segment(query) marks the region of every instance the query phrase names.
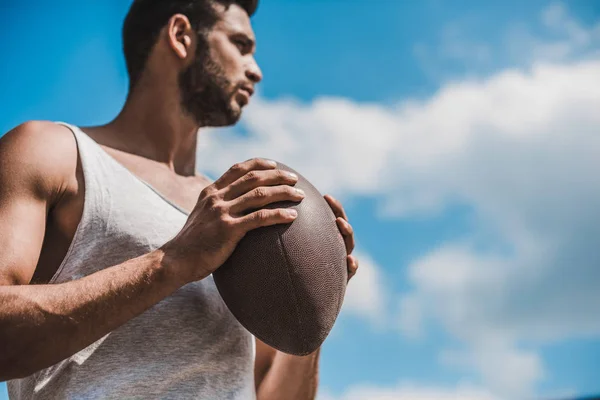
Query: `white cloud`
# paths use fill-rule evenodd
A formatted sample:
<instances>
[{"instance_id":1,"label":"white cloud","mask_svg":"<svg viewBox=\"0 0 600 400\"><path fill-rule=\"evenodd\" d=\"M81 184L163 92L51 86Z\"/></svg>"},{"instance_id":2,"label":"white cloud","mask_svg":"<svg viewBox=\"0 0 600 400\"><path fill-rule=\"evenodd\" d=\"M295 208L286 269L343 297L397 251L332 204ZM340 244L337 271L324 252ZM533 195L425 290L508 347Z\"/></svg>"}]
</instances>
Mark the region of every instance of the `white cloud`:
<instances>
[{"instance_id":1,"label":"white cloud","mask_svg":"<svg viewBox=\"0 0 600 400\"><path fill-rule=\"evenodd\" d=\"M588 28L581 25L576 19L571 16L563 3L557 2L552 4L542 11L541 16L541 21L546 28L556 36L561 37L558 41L546 43L536 39L532 42L539 51L532 56L542 57L546 56L563 59L583 50L589 50L600 43L600 23Z\"/></svg>"},{"instance_id":2,"label":"white cloud","mask_svg":"<svg viewBox=\"0 0 600 400\"><path fill-rule=\"evenodd\" d=\"M307 105L293 100L266 101L258 98L244 120L245 135L231 131L206 131L199 153L199 167L217 175L235 162L259 155L280 160L297 169L324 192L332 192L340 197L369 196L380 200L382 212L389 217L424 216L435 217L454 204L468 205L474 215L475 229L459 241L445 243L408 266L408 279L413 288L399 299L401 331L415 338L425 333L429 322L442 327L465 346L446 351L440 359L448 365L477 371L490 390L512 396L528 394L547 373L535 349L523 347L523 343L543 344L570 338L600 335L600 320L596 318L600 303L600 259L598 255L600 232L600 186L597 179L600 162L600 59L588 58L578 62L540 62L525 70L505 70L486 79L449 83L427 101L405 101L394 107L356 103L347 99L321 98ZM367 268L361 283L359 275L350 285L357 294L346 305L348 312L375 320L371 315L385 308L385 299L376 297L382 280L377 268ZM580 49L593 47L596 30L583 34L566 19L564 12L557 8L546 11L544 23L564 25L572 47L581 42Z\"/></svg>"},{"instance_id":3,"label":"white cloud","mask_svg":"<svg viewBox=\"0 0 600 400\"><path fill-rule=\"evenodd\" d=\"M506 35L505 44L507 55L513 60L527 63L545 61L564 61L590 53L597 52L600 41L600 23L590 27L585 27L569 13L563 2L554 2L541 12L538 30L544 33L546 37L542 39L538 34L534 34L529 26L523 25L516 26Z\"/></svg>"},{"instance_id":4,"label":"white cloud","mask_svg":"<svg viewBox=\"0 0 600 400\"><path fill-rule=\"evenodd\" d=\"M427 387L416 385L402 383L394 387L385 388L372 386L362 385L350 387L345 393L337 397L325 392L321 394L316 398L319 400L499 400L499 398L494 396L488 391L468 385L460 385L454 388L445 388Z\"/></svg>"},{"instance_id":5,"label":"white cloud","mask_svg":"<svg viewBox=\"0 0 600 400\"><path fill-rule=\"evenodd\" d=\"M447 365L465 369L479 371L486 383L496 394L500 393L511 398L516 398L534 395L532 384L544 377L545 372L539 355L534 352L520 349L515 349L513 344L502 339L495 341L491 339L484 339L479 342L469 343L470 349L466 351L447 351L442 353L441 361Z\"/></svg>"}]
</instances>

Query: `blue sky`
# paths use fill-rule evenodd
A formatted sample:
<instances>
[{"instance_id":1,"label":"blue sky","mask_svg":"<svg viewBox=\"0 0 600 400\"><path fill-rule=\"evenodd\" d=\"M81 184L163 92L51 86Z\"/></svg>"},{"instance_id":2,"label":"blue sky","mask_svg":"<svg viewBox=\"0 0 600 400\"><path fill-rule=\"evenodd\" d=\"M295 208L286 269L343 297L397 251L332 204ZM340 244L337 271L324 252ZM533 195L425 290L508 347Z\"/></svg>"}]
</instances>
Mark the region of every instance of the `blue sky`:
<instances>
[{"instance_id":1,"label":"blue sky","mask_svg":"<svg viewBox=\"0 0 600 400\"><path fill-rule=\"evenodd\" d=\"M265 76L256 99L236 128L200 132L198 168L214 177L238 160L260 155L275 158L299 170L322 190L342 197L356 232L361 269L350 287L342 314L323 349L320 400L469 398L488 399L600 393L600 303L598 257L600 187L594 179L600 166L600 3L594 0L505 2L453 1L280 0L263 2L253 20L258 40L257 58ZM1 2L0 133L28 119L61 120L83 125L105 123L118 112L126 96L127 80L120 46L120 25L130 2L110 0L99 2Z\"/></svg>"}]
</instances>

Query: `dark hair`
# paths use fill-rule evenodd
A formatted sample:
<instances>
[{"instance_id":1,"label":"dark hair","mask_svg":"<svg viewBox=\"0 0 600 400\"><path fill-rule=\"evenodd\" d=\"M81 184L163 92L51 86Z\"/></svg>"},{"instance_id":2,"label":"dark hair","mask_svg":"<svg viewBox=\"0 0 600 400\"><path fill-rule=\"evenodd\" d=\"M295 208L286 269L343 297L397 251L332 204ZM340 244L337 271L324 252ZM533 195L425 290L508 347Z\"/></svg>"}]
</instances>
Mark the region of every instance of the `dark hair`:
<instances>
[{"instance_id":1,"label":"dark hair","mask_svg":"<svg viewBox=\"0 0 600 400\"><path fill-rule=\"evenodd\" d=\"M259 0L134 0L125 19L122 32L124 56L130 81L129 87L132 88L138 80L144 68L149 55L156 41L161 30L173 15L180 13L188 17L193 28L199 33L207 32L217 21L218 17L214 8L214 4L221 4L227 8L233 4L239 5L251 16L255 13Z\"/></svg>"}]
</instances>

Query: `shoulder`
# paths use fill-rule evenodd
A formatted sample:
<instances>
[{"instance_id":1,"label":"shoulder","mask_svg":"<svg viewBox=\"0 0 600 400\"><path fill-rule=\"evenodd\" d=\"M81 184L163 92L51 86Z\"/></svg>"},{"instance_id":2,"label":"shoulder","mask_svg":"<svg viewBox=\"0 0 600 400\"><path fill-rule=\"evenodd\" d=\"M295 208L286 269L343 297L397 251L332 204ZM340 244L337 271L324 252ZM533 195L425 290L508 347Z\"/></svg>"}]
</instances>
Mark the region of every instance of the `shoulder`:
<instances>
[{"instance_id":1,"label":"shoulder","mask_svg":"<svg viewBox=\"0 0 600 400\"><path fill-rule=\"evenodd\" d=\"M25 151L33 151L35 155L40 156L46 152L49 156L56 150L62 153L69 148L71 143L74 143L74 139L70 129L63 125L48 121L28 121L19 125L8 132L0 138L0 150L4 156L12 155L16 152Z\"/></svg>"},{"instance_id":2,"label":"shoulder","mask_svg":"<svg viewBox=\"0 0 600 400\"><path fill-rule=\"evenodd\" d=\"M31 189L37 194L44 197L57 191L75 175L78 157L76 141L70 129L62 125L47 121L28 121L16 127L0 138L0 182L8 188L12 187L24 190Z\"/></svg>"}]
</instances>

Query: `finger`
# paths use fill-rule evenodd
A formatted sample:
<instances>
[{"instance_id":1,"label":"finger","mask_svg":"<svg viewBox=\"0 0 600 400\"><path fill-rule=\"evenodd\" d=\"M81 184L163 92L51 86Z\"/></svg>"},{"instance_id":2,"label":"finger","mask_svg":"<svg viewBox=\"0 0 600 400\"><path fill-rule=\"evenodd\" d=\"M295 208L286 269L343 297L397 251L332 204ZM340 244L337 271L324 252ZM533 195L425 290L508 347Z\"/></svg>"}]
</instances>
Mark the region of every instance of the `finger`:
<instances>
[{"instance_id":1,"label":"finger","mask_svg":"<svg viewBox=\"0 0 600 400\"><path fill-rule=\"evenodd\" d=\"M212 184L218 189L221 189L229 185L252 170L264 170L275 169L277 165L275 161L259 158L254 158L241 163L238 163L234 165Z\"/></svg>"},{"instance_id":2,"label":"finger","mask_svg":"<svg viewBox=\"0 0 600 400\"><path fill-rule=\"evenodd\" d=\"M226 201L234 199L258 187L264 186L287 185L294 185L297 183L298 179L297 175L290 172L279 169L274 169L272 170L253 170L247 173L225 188L224 193L224 198Z\"/></svg>"},{"instance_id":3,"label":"finger","mask_svg":"<svg viewBox=\"0 0 600 400\"><path fill-rule=\"evenodd\" d=\"M324 197L332 209L336 217L340 217L346 220L348 220L348 218L346 214L344 209L339 201L332 196L330 195L325 195Z\"/></svg>"},{"instance_id":4,"label":"finger","mask_svg":"<svg viewBox=\"0 0 600 400\"><path fill-rule=\"evenodd\" d=\"M236 224L245 232L261 227L270 226L278 224L291 223L296 219L297 215L296 209L288 208L281 208L277 209L260 209L245 216L237 219Z\"/></svg>"},{"instance_id":5,"label":"finger","mask_svg":"<svg viewBox=\"0 0 600 400\"><path fill-rule=\"evenodd\" d=\"M348 282L355 275L358 269L359 265L358 260L353 256L349 255L347 258L348 274Z\"/></svg>"},{"instance_id":6,"label":"finger","mask_svg":"<svg viewBox=\"0 0 600 400\"><path fill-rule=\"evenodd\" d=\"M230 211L235 215L243 215L248 211L258 209L273 203L287 201L298 202L302 200L305 196L304 192L300 189L295 188L288 185L281 185L277 186L262 186L254 189L231 202Z\"/></svg>"},{"instance_id":7,"label":"finger","mask_svg":"<svg viewBox=\"0 0 600 400\"><path fill-rule=\"evenodd\" d=\"M347 254L351 254L355 247L354 231L351 225L347 221L340 217L336 219L336 222L344 240L345 246L346 246Z\"/></svg>"}]
</instances>

